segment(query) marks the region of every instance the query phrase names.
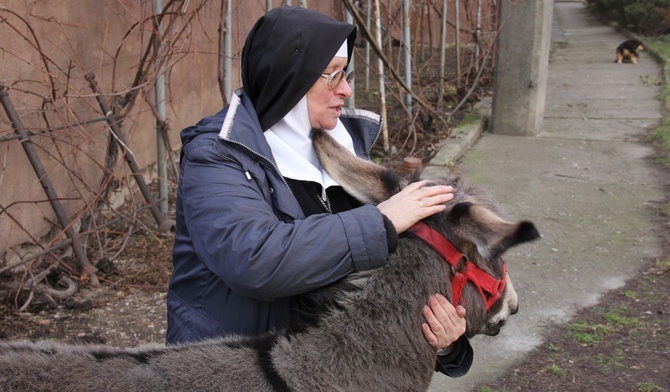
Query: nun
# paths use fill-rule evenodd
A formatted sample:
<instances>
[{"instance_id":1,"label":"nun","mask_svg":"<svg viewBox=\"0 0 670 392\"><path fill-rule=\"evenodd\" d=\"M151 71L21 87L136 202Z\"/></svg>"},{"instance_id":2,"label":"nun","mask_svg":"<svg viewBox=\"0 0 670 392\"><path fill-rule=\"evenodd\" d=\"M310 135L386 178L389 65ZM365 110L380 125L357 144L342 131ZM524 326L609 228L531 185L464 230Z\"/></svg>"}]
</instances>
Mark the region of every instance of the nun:
<instances>
[{"instance_id":1,"label":"nun","mask_svg":"<svg viewBox=\"0 0 670 392\"><path fill-rule=\"evenodd\" d=\"M424 181L415 183L377 206L360 204L321 168L309 136L312 128L324 129L351 152L366 159L381 130L381 116L368 111L344 108L345 101L351 94L352 73L348 69L356 36L356 26L304 8L283 6L272 10L258 20L246 38L241 60L243 86L235 92L228 106L180 132L182 145L177 198L173 269L167 297L168 321L167 344L198 341L228 335L256 336L267 332L286 329L290 320L299 314L303 305L300 295L338 281L348 274L382 267L397 246L398 235L420 220L445 209L444 203L454 198L450 186L428 186ZM465 310L461 305L455 308L442 296L437 294L429 299L424 311L425 324L417 325L436 352L436 370L453 377L464 375L472 363L473 351L465 335Z\"/></svg>"}]
</instances>

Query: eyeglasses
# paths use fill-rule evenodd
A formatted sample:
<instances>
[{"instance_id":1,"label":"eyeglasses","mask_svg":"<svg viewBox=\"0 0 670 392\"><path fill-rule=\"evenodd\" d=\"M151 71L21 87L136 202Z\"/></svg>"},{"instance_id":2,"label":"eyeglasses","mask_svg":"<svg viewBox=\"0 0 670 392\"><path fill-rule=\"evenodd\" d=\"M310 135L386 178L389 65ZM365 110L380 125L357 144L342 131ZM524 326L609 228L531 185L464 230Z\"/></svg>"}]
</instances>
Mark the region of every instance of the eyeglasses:
<instances>
[{"instance_id":1,"label":"eyeglasses","mask_svg":"<svg viewBox=\"0 0 670 392\"><path fill-rule=\"evenodd\" d=\"M329 74L321 74L320 77L326 78L328 87L331 91L337 89L341 82L344 80L349 84L352 82L354 74L352 70L348 74L343 70L337 70Z\"/></svg>"}]
</instances>

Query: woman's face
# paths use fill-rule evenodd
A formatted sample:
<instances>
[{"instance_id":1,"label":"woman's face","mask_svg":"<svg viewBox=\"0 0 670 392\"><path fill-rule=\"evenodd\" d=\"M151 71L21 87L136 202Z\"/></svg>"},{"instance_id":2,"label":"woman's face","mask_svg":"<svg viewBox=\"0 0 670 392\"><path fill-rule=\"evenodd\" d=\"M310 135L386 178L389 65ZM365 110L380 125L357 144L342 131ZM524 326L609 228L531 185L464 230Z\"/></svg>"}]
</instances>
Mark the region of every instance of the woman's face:
<instances>
[{"instance_id":1,"label":"woman's face","mask_svg":"<svg viewBox=\"0 0 670 392\"><path fill-rule=\"evenodd\" d=\"M345 99L351 96L352 91L346 80L342 80L334 90L329 90L327 78L320 77L307 93L306 98L309 118L312 127L328 130L334 129L341 114L341 109L344 104ZM323 73L329 74L337 70L342 70L347 64L347 58L343 57L334 57Z\"/></svg>"}]
</instances>

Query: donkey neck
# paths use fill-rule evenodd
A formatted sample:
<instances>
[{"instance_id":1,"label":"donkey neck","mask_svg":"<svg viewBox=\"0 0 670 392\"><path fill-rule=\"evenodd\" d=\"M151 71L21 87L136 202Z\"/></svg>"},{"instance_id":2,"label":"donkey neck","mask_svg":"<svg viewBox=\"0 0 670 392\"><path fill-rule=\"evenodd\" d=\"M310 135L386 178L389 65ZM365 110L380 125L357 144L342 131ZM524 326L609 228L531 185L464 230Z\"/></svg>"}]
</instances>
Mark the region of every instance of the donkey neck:
<instances>
[{"instance_id":1,"label":"donkey neck","mask_svg":"<svg viewBox=\"0 0 670 392\"><path fill-rule=\"evenodd\" d=\"M291 374L308 372L320 374L318 380L340 386L345 390L377 390L384 385L394 385L399 390L426 390L433 373L436 359L434 351L425 339L421 331L421 325L425 320L422 315L422 310L430 295L449 290L450 269L436 254L416 238L403 238L386 266L372 271L365 272L367 281L359 291L347 294L339 303L341 307L329 311L319 320L318 324L288 337L285 345L279 344L273 350L273 357L282 359L274 363L279 374L291 378ZM359 274L352 274L350 279L360 279Z\"/></svg>"}]
</instances>

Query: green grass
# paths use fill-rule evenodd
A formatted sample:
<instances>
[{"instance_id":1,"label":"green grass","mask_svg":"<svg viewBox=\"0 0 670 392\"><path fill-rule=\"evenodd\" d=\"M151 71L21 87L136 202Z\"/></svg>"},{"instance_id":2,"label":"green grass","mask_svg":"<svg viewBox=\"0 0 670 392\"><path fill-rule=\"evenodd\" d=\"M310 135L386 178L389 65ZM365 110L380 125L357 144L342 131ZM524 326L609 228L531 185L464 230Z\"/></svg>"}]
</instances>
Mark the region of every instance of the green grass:
<instances>
[{"instance_id":1,"label":"green grass","mask_svg":"<svg viewBox=\"0 0 670 392\"><path fill-rule=\"evenodd\" d=\"M659 158L662 163L670 168L670 118L664 117L656 129L654 129L650 135L650 139L661 148L662 152L661 156Z\"/></svg>"},{"instance_id":2,"label":"green grass","mask_svg":"<svg viewBox=\"0 0 670 392\"><path fill-rule=\"evenodd\" d=\"M661 56L667 59L670 59L670 36L666 35L663 35L655 37L646 37L642 40L646 43L649 48L653 50Z\"/></svg>"},{"instance_id":3,"label":"green grass","mask_svg":"<svg viewBox=\"0 0 670 392\"><path fill-rule=\"evenodd\" d=\"M659 160L668 167L670 167L670 87L666 84L663 88L660 98L662 100L665 113L659 124L650 134L650 140L656 144L660 149L660 155ZM670 63L666 62L670 59L670 36L664 35L662 36L645 38L644 41L649 50L657 54L662 58L666 59L663 69L665 76L665 81L670 80Z\"/></svg>"},{"instance_id":4,"label":"green grass","mask_svg":"<svg viewBox=\"0 0 670 392\"><path fill-rule=\"evenodd\" d=\"M657 260L654 265L655 265L655 267L663 271L670 271L670 260L660 259L662 260Z\"/></svg>"},{"instance_id":5,"label":"green grass","mask_svg":"<svg viewBox=\"0 0 670 392\"><path fill-rule=\"evenodd\" d=\"M582 344L588 345L600 342L603 338L606 335L611 332L611 327L603 324L589 324L581 321L579 322L575 322L567 327L572 334L573 339Z\"/></svg>"},{"instance_id":6,"label":"green grass","mask_svg":"<svg viewBox=\"0 0 670 392\"><path fill-rule=\"evenodd\" d=\"M481 114L477 111L473 111L464 116L459 123L459 126L467 125L473 123L474 123L482 118Z\"/></svg>"},{"instance_id":7,"label":"green grass","mask_svg":"<svg viewBox=\"0 0 670 392\"><path fill-rule=\"evenodd\" d=\"M571 333L573 338L579 343L586 345L594 344L602 341L605 336L619 330L622 327L630 328L638 325L640 321L634 317L627 317L622 315L628 308L624 305L617 307L612 307L602 316L605 323L599 324L593 324L582 321L578 321L569 325L568 329Z\"/></svg>"},{"instance_id":8,"label":"green grass","mask_svg":"<svg viewBox=\"0 0 670 392\"><path fill-rule=\"evenodd\" d=\"M543 370L547 373L554 376L561 378L565 377L568 375L568 371L565 369L558 366L554 364L553 364L544 368Z\"/></svg>"},{"instance_id":9,"label":"green grass","mask_svg":"<svg viewBox=\"0 0 670 392\"><path fill-rule=\"evenodd\" d=\"M636 292L628 290L623 292L623 296L630 300L635 300L638 298Z\"/></svg>"},{"instance_id":10,"label":"green grass","mask_svg":"<svg viewBox=\"0 0 670 392\"><path fill-rule=\"evenodd\" d=\"M664 391L664 388L654 383L650 382L640 382L635 384L635 390L633 391L640 392L660 392Z\"/></svg>"},{"instance_id":11,"label":"green grass","mask_svg":"<svg viewBox=\"0 0 670 392\"><path fill-rule=\"evenodd\" d=\"M587 345L597 343L601 341L602 340L602 336L592 332L574 332L573 334L573 338L579 343Z\"/></svg>"},{"instance_id":12,"label":"green grass","mask_svg":"<svg viewBox=\"0 0 670 392\"><path fill-rule=\"evenodd\" d=\"M633 326L639 323L639 319L631 317L625 317L618 314L613 313L609 313L602 316L608 324L615 324L627 326Z\"/></svg>"},{"instance_id":13,"label":"green grass","mask_svg":"<svg viewBox=\"0 0 670 392\"><path fill-rule=\"evenodd\" d=\"M609 372L619 368L625 367L623 362L627 357L626 353L620 348L616 348L613 353L609 353L605 355L601 354L597 354L595 357L596 362L600 364L604 369L605 372Z\"/></svg>"},{"instance_id":14,"label":"green grass","mask_svg":"<svg viewBox=\"0 0 670 392\"><path fill-rule=\"evenodd\" d=\"M663 36L645 38L644 41L649 50L659 55L660 59L665 59L663 66L664 83L659 97L662 101L664 112L663 117L658 126L649 134L649 140L659 148L658 161L670 169L670 87L667 82L670 82L670 35L661 35ZM666 202L662 208L663 212L666 216L670 216L670 202Z\"/></svg>"}]
</instances>

